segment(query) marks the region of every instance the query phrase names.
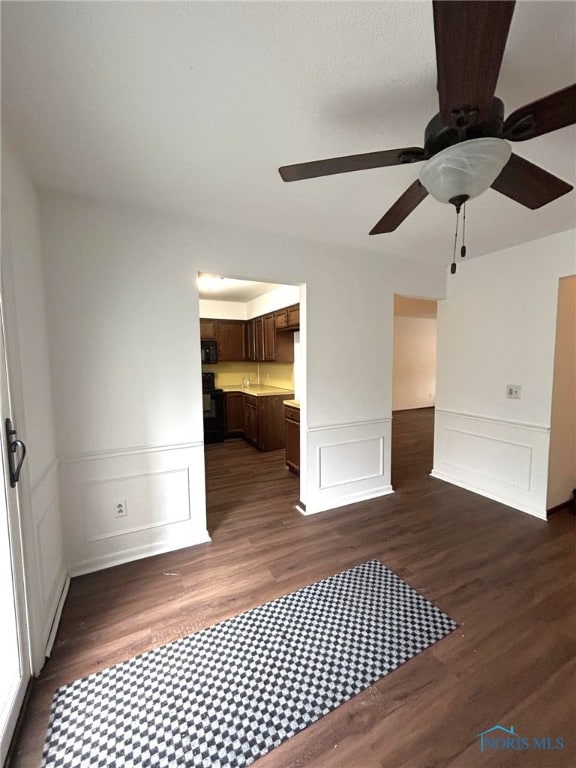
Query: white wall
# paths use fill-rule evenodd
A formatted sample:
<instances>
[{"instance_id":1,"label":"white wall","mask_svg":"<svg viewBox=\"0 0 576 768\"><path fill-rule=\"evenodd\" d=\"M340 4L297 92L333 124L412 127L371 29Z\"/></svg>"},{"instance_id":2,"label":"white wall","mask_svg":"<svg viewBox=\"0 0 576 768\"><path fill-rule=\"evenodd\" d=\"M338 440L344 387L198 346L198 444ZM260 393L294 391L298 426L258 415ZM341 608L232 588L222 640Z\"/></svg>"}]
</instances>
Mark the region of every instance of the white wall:
<instances>
[{"instance_id":1,"label":"white wall","mask_svg":"<svg viewBox=\"0 0 576 768\"><path fill-rule=\"evenodd\" d=\"M436 368L437 311L436 302L426 300L395 296L394 303L393 379L393 411L435 406Z\"/></svg>"},{"instance_id":2,"label":"white wall","mask_svg":"<svg viewBox=\"0 0 576 768\"><path fill-rule=\"evenodd\" d=\"M246 320L278 310L300 302L300 290L298 286L281 285L276 288L248 302L232 301L225 301L206 299L199 299L200 316L204 318L227 319L237 319Z\"/></svg>"},{"instance_id":3,"label":"white wall","mask_svg":"<svg viewBox=\"0 0 576 768\"><path fill-rule=\"evenodd\" d=\"M199 299L199 313L201 318L226 319L233 319L244 320L248 319L247 314L247 304L244 302Z\"/></svg>"},{"instance_id":4,"label":"white wall","mask_svg":"<svg viewBox=\"0 0 576 768\"><path fill-rule=\"evenodd\" d=\"M439 304L435 451L433 474L545 519L558 278L576 272L575 232L568 231L459 264L457 275L449 277L447 299ZM519 384L522 388L521 400L506 398L506 384Z\"/></svg>"},{"instance_id":5,"label":"white wall","mask_svg":"<svg viewBox=\"0 0 576 768\"><path fill-rule=\"evenodd\" d=\"M67 577L62 545L58 480L58 466L51 392L51 376L36 193L25 172L4 139L2 149L2 295L7 331L7 346L11 375L13 416L20 438L27 444L27 455L19 486L29 601L32 622L34 669L37 673L42 665L51 627Z\"/></svg>"},{"instance_id":6,"label":"white wall","mask_svg":"<svg viewBox=\"0 0 576 768\"><path fill-rule=\"evenodd\" d=\"M552 402L547 507L550 509L564 503L572 498L572 493L576 486L576 276L560 278L558 289L558 304Z\"/></svg>"},{"instance_id":7,"label":"white wall","mask_svg":"<svg viewBox=\"0 0 576 768\"><path fill-rule=\"evenodd\" d=\"M73 570L90 570L107 563L206 539L198 319L199 309L196 276L199 271L301 286L302 318L300 334L305 391L301 393L303 458L301 497L309 513L389 492L393 292L441 296L445 286L444 270L412 270L371 254L355 254L298 241L174 221L137 211L53 195L43 197L42 210L50 326L54 355L54 388L60 450L64 453L62 483L68 554ZM183 469L189 473L189 520L171 524L160 501L155 509L137 509L128 501L129 514L140 529L133 533L115 530L111 514L111 483L117 496L130 496L132 480ZM89 541L81 526L87 515L106 518L106 538ZM180 484L179 505L184 506L184 485ZM157 526L143 528L152 519Z\"/></svg>"},{"instance_id":8,"label":"white wall","mask_svg":"<svg viewBox=\"0 0 576 768\"><path fill-rule=\"evenodd\" d=\"M300 300L300 290L299 286L281 285L271 291L247 303L247 318L249 319L263 315L294 304L298 304Z\"/></svg>"}]
</instances>

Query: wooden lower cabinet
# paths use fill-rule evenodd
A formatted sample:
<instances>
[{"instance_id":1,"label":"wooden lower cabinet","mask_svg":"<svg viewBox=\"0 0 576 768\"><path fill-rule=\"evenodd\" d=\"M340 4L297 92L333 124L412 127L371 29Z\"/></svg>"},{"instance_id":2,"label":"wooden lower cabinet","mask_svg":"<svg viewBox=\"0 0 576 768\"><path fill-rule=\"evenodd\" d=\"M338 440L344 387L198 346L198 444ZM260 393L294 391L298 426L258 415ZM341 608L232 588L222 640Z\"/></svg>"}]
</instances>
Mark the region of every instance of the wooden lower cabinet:
<instances>
[{"instance_id":1,"label":"wooden lower cabinet","mask_svg":"<svg viewBox=\"0 0 576 768\"><path fill-rule=\"evenodd\" d=\"M243 414L244 438L255 447L262 451L271 451L280 449L285 446L284 415L284 408L283 403L285 399L289 399L292 395L284 395L256 396L243 394Z\"/></svg>"},{"instance_id":2,"label":"wooden lower cabinet","mask_svg":"<svg viewBox=\"0 0 576 768\"><path fill-rule=\"evenodd\" d=\"M285 425L286 465L294 474L300 474L300 410L291 406L285 406Z\"/></svg>"},{"instance_id":3,"label":"wooden lower cabinet","mask_svg":"<svg viewBox=\"0 0 576 768\"><path fill-rule=\"evenodd\" d=\"M244 438L256 447L260 449L260 430L259 417L258 398L253 396L243 395L243 424Z\"/></svg>"},{"instance_id":4,"label":"wooden lower cabinet","mask_svg":"<svg viewBox=\"0 0 576 768\"><path fill-rule=\"evenodd\" d=\"M227 392L225 395L225 416L226 420L225 431L227 437L236 437L241 436L244 430L244 395L240 392Z\"/></svg>"}]
</instances>

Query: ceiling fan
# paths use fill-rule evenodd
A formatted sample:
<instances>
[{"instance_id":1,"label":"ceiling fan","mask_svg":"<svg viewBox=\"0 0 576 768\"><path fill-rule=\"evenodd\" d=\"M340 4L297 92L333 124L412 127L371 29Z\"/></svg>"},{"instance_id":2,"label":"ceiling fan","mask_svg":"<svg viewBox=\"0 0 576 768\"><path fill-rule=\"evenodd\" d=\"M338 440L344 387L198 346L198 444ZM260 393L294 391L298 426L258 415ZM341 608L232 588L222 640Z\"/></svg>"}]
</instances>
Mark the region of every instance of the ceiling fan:
<instances>
[{"instance_id":1,"label":"ceiling fan","mask_svg":"<svg viewBox=\"0 0 576 768\"><path fill-rule=\"evenodd\" d=\"M280 167L279 172L285 182L355 171L425 161L419 179L415 180L370 231L370 235L393 232L429 193L442 202L452 203L458 212L465 201L480 194L490 187L530 209L536 209L555 200L573 189L571 185L512 152L507 142L524 141L576 123L576 83L518 109L504 120L504 103L494 95L516 0L433 0L433 12L437 67L437 84L440 111L430 121L425 130L424 147L409 147L334 158Z\"/></svg>"}]
</instances>

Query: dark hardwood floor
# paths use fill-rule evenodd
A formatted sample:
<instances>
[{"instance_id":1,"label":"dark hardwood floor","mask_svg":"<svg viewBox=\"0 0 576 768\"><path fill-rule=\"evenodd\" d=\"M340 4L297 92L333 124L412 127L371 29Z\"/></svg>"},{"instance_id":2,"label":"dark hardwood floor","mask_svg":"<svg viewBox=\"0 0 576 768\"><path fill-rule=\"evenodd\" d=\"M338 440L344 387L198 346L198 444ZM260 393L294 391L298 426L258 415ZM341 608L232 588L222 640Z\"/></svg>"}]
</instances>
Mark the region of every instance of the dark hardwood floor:
<instances>
[{"instance_id":1,"label":"dark hardwood floor","mask_svg":"<svg viewBox=\"0 0 576 768\"><path fill-rule=\"evenodd\" d=\"M35 684L13 764L18 768L38 767L52 694L58 686L212 624L370 558L379 558L458 621L459 629L259 761L258 768L387 768L566 767L576 765L576 589L575 568L576 520L566 509L544 522L431 477L433 409L395 413L393 423L393 495L305 518L293 509L299 497L299 481L284 469L282 451L261 455L240 440L206 447L210 543L73 579L53 653ZM562 737L567 747L560 751L533 750L481 753L477 734L497 724L513 728L523 738Z\"/></svg>"}]
</instances>

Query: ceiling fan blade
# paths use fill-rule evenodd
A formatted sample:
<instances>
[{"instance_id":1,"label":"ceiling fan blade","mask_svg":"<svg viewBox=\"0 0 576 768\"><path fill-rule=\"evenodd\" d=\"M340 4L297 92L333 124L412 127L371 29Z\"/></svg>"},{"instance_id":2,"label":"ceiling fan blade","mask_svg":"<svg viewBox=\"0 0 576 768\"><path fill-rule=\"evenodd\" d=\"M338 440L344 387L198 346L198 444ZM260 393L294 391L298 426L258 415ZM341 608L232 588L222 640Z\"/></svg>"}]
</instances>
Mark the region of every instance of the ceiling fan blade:
<instances>
[{"instance_id":1,"label":"ceiling fan blade","mask_svg":"<svg viewBox=\"0 0 576 768\"><path fill-rule=\"evenodd\" d=\"M508 33L515 4L514 0L433 0L433 6L440 114L445 126L466 128L489 118Z\"/></svg>"},{"instance_id":2,"label":"ceiling fan blade","mask_svg":"<svg viewBox=\"0 0 576 768\"><path fill-rule=\"evenodd\" d=\"M492 185L492 188L521 204L531 209L537 209L555 200L573 189L571 185L534 164L513 153L509 161Z\"/></svg>"},{"instance_id":3,"label":"ceiling fan blade","mask_svg":"<svg viewBox=\"0 0 576 768\"><path fill-rule=\"evenodd\" d=\"M371 235L393 232L420 203L424 200L428 193L419 180L416 180L396 201L369 233Z\"/></svg>"},{"instance_id":4,"label":"ceiling fan blade","mask_svg":"<svg viewBox=\"0 0 576 768\"><path fill-rule=\"evenodd\" d=\"M279 172L283 180L287 182L374 168L385 167L420 161L424 159L424 149L416 147L398 149L360 154L327 159L280 167Z\"/></svg>"},{"instance_id":5,"label":"ceiling fan blade","mask_svg":"<svg viewBox=\"0 0 576 768\"><path fill-rule=\"evenodd\" d=\"M576 123L576 83L531 103L515 111L505 120L503 128L503 137L511 141L523 141Z\"/></svg>"}]
</instances>

